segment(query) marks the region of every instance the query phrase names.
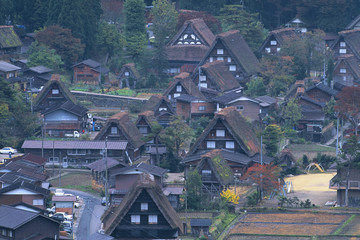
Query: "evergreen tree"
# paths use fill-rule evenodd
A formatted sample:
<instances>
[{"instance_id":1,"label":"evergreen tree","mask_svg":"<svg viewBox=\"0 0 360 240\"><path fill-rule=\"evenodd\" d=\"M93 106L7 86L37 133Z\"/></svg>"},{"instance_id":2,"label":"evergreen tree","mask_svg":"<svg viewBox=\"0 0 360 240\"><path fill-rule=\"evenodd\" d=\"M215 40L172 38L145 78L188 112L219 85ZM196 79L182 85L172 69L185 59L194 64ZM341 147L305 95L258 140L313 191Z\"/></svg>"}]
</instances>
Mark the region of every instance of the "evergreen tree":
<instances>
[{"instance_id":1,"label":"evergreen tree","mask_svg":"<svg viewBox=\"0 0 360 240\"><path fill-rule=\"evenodd\" d=\"M125 19L125 34L127 45L127 49L128 53L134 57L138 56L142 53L146 46L147 40L145 25L146 24L145 17L145 5L143 0L127 0L124 5Z\"/></svg>"},{"instance_id":2,"label":"evergreen tree","mask_svg":"<svg viewBox=\"0 0 360 240\"><path fill-rule=\"evenodd\" d=\"M34 30L38 30L45 26L45 25L47 21L47 14L44 14L48 11L49 1L50 0L36 0L34 8L35 10L33 13L33 26L32 26Z\"/></svg>"},{"instance_id":3,"label":"evergreen tree","mask_svg":"<svg viewBox=\"0 0 360 240\"><path fill-rule=\"evenodd\" d=\"M263 78L259 77L253 77L247 84L246 82L247 89L245 92L248 96L252 97L256 97L266 95L266 86L265 86Z\"/></svg>"},{"instance_id":4,"label":"evergreen tree","mask_svg":"<svg viewBox=\"0 0 360 240\"><path fill-rule=\"evenodd\" d=\"M167 67L167 57L165 47L167 43L171 37L175 32L175 28L177 23L177 12L175 9L175 5L170 3L169 0L155 0L153 3L153 9L151 10L151 14L153 23L152 30L154 34L155 38L155 48L156 46L154 57L154 70L155 68L159 77L164 77L164 71Z\"/></svg>"},{"instance_id":5,"label":"evergreen tree","mask_svg":"<svg viewBox=\"0 0 360 240\"><path fill-rule=\"evenodd\" d=\"M202 190L202 182L200 174L195 170L194 170L190 172L189 173L187 177L185 186L186 192L186 198L187 204L189 209L199 209L201 208Z\"/></svg>"},{"instance_id":6,"label":"evergreen tree","mask_svg":"<svg viewBox=\"0 0 360 240\"><path fill-rule=\"evenodd\" d=\"M300 106L299 106L294 98L293 98L289 100L284 108L283 113L283 117L285 120L285 128L290 129L291 129L294 127L298 120L300 120L302 116Z\"/></svg>"},{"instance_id":7,"label":"evergreen tree","mask_svg":"<svg viewBox=\"0 0 360 240\"><path fill-rule=\"evenodd\" d=\"M63 0L50 0L49 3L47 19L47 26L54 25L58 24L58 21L61 10L62 10Z\"/></svg>"},{"instance_id":8,"label":"evergreen tree","mask_svg":"<svg viewBox=\"0 0 360 240\"><path fill-rule=\"evenodd\" d=\"M279 126L275 124L269 124L265 129L263 133L263 142L264 142L267 155L273 157L278 153L280 140L282 139L283 133L281 130L280 126Z\"/></svg>"}]
</instances>

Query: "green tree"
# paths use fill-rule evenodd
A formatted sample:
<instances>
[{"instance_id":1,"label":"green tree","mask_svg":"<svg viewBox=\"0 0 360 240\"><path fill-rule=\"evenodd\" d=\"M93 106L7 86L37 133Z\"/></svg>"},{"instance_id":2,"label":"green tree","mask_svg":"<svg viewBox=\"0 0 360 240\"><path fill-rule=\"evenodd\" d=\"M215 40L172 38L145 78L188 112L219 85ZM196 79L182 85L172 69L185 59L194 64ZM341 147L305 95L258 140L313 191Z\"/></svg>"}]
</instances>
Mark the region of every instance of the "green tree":
<instances>
[{"instance_id":1,"label":"green tree","mask_svg":"<svg viewBox=\"0 0 360 240\"><path fill-rule=\"evenodd\" d=\"M50 0L49 3L47 19L47 24L48 26L55 25L58 23L58 19L62 8L62 5L63 1L55 0Z\"/></svg>"},{"instance_id":2,"label":"green tree","mask_svg":"<svg viewBox=\"0 0 360 240\"><path fill-rule=\"evenodd\" d=\"M41 44L43 44L56 51L57 54L61 56L61 58L65 63L66 66L69 67L77 62L83 56L84 52L84 46L81 42L79 38L75 38L73 37L70 29L65 29L59 26L50 26L41 31L36 33L36 40Z\"/></svg>"},{"instance_id":3,"label":"green tree","mask_svg":"<svg viewBox=\"0 0 360 240\"><path fill-rule=\"evenodd\" d=\"M256 97L266 95L266 86L265 86L263 78L259 77L253 77L247 84L246 82L247 89L245 92L248 96L252 97Z\"/></svg>"},{"instance_id":4,"label":"green tree","mask_svg":"<svg viewBox=\"0 0 360 240\"><path fill-rule=\"evenodd\" d=\"M270 80L269 85L270 95L276 97L280 95L284 96L291 85L295 82L295 78L293 76L289 75L276 75Z\"/></svg>"},{"instance_id":5,"label":"green tree","mask_svg":"<svg viewBox=\"0 0 360 240\"><path fill-rule=\"evenodd\" d=\"M198 119L199 120L193 121L191 123L191 127L194 131L194 137L195 139L201 135L203 131L207 126L209 124L210 120L208 117L204 117L204 116Z\"/></svg>"},{"instance_id":6,"label":"green tree","mask_svg":"<svg viewBox=\"0 0 360 240\"><path fill-rule=\"evenodd\" d=\"M262 23L258 19L258 14L254 13L250 13L243 9L243 5L225 5L221 10L220 20L221 20L223 31L234 30L239 30L251 49L255 52L257 51L266 37L267 33L264 28Z\"/></svg>"},{"instance_id":7,"label":"green tree","mask_svg":"<svg viewBox=\"0 0 360 240\"><path fill-rule=\"evenodd\" d=\"M199 209L201 208L202 190L202 182L200 174L195 170L189 172L187 177L186 180L185 189L186 193L186 197L185 201L187 201L187 207L191 209Z\"/></svg>"},{"instance_id":8,"label":"green tree","mask_svg":"<svg viewBox=\"0 0 360 240\"><path fill-rule=\"evenodd\" d=\"M134 57L139 56L144 50L146 46L147 40L145 25L146 24L144 10L145 12L145 5L143 0L127 0L124 5L125 19L125 34L127 45L127 49L128 53Z\"/></svg>"},{"instance_id":9,"label":"green tree","mask_svg":"<svg viewBox=\"0 0 360 240\"><path fill-rule=\"evenodd\" d=\"M31 44L31 45L28 52L29 56L28 61L29 59L28 67L37 66L41 65L56 70L60 69L60 67L63 63L60 56L56 54L56 51L42 44L40 44L36 42L35 42Z\"/></svg>"},{"instance_id":10,"label":"green tree","mask_svg":"<svg viewBox=\"0 0 360 240\"><path fill-rule=\"evenodd\" d=\"M13 10L13 2L10 0L0 0L0 25L4 25L6 24L6 20L10 20L11 15Z\"/></svg>"},{"instance_id":11,"label":"green tree","mask_svg":"<svg viewBox=\"0 0 360 240\"><path fill-rule=\"evenodd\" d=\"M280 127L281 126L279 126L275 124L269 124L265 129L263 133L263 144L264 142L267 155L272 157L276 156L279 150L279 144L283 136L283 133Z\"/></svg>"},{"instance_id":12,"label":"green tree","mask_svg":"<svg viewBox=\"0 0 360 240\"><path fill-rule=\"evenodd\" d=\"M153 24L151 28L154 34L155 38L155 42L154 63L154 70L155 68L159 77L164 77L164 71L167 67L168 63L166 54L165 47L167 43L171 37L175 32L175 28L177 23L177 17L178 15L173 2L173 4L168 0L155 0L153 3L153 8L151 11L151 15Z\"/></svg>"},{"instance_id":13,"label":"green tree","mask_svg":"<svg viewBox=\"0 0 360 240\"><path fill-rule=\"evenodd\" d=\"M299 106L294 98L293 98L289 100L283 110L283 117L285 120L285 128L290 129L291 129L296 125L297 121L301 119L302 115L300 106Z\"/></svg>"},{"instance_id":14,"label":"green tree","mask_svg":"<svg viewBox=\"0 0 360 240\"><path fill-rule=\"evenodd\" d=\"M35 4L34 8L35 10L32 17L33 19L33 29L37 30L40 29L45 26L45 25L47 21L47 14L43 14L48 12L49 0L35 0Z\"/></svg>"},{"instance_id":15,"label":"green tree","mask_svg":"<svg viewBox=\"0 0 360 240\"><path fill-rule=\"evenodd\" d=\"M96 43L98 50L101 50L106 52L111 57L119 54L126 43L125 40L124 36L118 31L115 25L106 23L107 22L101 22L99 26L99 29L96 35Z\"/></svg>"}]
</instances>

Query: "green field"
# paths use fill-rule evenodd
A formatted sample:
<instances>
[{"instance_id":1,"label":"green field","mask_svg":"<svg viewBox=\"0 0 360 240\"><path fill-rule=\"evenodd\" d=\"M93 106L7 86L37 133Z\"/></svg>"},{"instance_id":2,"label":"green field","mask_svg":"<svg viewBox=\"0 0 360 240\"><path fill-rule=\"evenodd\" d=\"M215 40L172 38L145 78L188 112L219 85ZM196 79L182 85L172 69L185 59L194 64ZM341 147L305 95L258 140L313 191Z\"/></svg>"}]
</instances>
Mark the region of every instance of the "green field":
<instances>
[{"instance_id":1,"label":"green field","mask_svg":"<svg viewBox=\"0 0 360 240\"><path fill-rule=\"evenodd\" d=\"M286 147L292 150L290 151L299 152L334 152L336 151L335 148L330 147L326 146L319 145L313 144L291 144Z\"/></svg>"}]
</instances>

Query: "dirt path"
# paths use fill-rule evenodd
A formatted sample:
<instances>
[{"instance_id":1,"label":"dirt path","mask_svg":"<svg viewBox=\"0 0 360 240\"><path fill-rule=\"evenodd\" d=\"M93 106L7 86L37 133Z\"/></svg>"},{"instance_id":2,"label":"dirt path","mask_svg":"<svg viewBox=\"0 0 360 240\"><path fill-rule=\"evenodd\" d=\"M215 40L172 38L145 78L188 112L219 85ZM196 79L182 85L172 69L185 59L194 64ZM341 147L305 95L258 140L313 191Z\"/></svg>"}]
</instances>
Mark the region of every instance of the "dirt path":
<instances>
[{"instance_id":1,"label":"dirt path","mask_svg":"<svg viewBox=\"0 0 360 240\"><path fill-rule=\"evenodd\" d=\"M336 190L329 189L329 182L336 174L334 171L329 173L324 173L308 174L291 177L285 179L285 181L291 181L293 186L293 191L286 196L289 197L297 197L301 200L306 201L304 200L309 199L312 203L318 206L323 207L327 201L336 201Z\"/></svg>"}]
</instances>

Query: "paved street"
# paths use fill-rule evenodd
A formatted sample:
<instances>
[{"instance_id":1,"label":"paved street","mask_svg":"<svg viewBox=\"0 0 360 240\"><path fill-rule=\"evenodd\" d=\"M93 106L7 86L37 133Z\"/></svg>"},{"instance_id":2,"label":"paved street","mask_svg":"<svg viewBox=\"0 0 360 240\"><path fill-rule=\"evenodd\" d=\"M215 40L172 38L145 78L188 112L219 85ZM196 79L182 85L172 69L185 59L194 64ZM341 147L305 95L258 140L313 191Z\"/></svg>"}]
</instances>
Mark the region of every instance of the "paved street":
<instances>
[{"instance_id":1,"label":"paved street","mask_svg":"<svg viewBox=\"0 0 360 240\"><path fill-rule=\"evenodd\" d=\"M70 190L64 189L64 193L70 193L74 195L79 196L82 200L82 204L79 209L78 213L76 217L77 219L75 222L73 232L74 230L74 238L80 240L84 240L88 239L90 235L96 232L100 229L101 225L100 219L102 215L105 210L105 207L101 205L101 201L100 198L90 194L75 190Z\"/></svg>"}]
</instances>

